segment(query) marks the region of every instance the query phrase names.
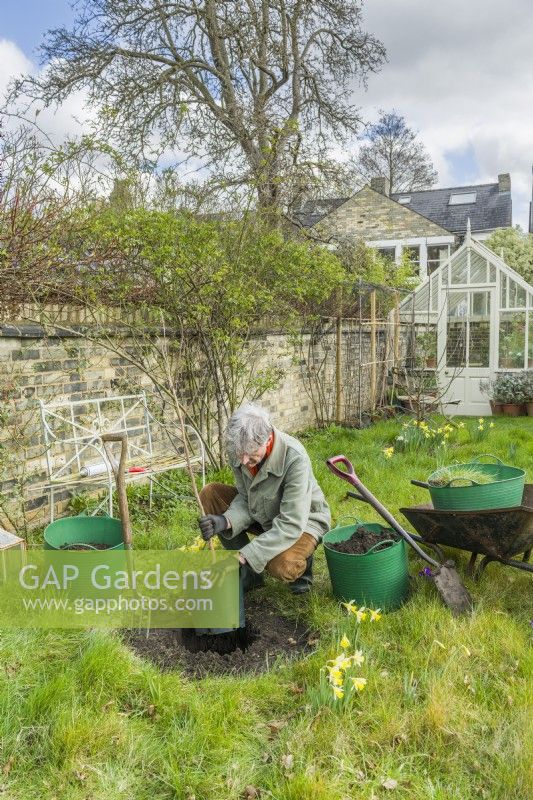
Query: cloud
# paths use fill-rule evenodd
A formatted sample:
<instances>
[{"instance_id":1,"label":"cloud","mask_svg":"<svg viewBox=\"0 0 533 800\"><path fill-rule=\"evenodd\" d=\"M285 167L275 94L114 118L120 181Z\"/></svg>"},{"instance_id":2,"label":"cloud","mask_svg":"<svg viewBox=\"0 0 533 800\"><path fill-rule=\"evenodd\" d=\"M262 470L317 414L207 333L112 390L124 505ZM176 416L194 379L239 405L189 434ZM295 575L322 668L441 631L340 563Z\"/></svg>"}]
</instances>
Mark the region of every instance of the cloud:
<instances>
[{"instance_id":1,"label":"cloud","mask_svg":"<svg viewBox=\"0 0 533 800\"><path fill-rule=\"evenodd\" d=\"M63 103L57 108L50 108L42 110L36 118L39 127L58 143L67 135L79 135L87 131L88 123L92 116L86 106L86 96L84 92L75 92ZM39 71L35 65L14 42L4 39L0 39L0 98L4 97L10 82L15 78L25 74L37 74ZM34 119L35 107L27 117Z\"/></svg>"},{"instance_id":2,"label":"cloud","mask_svg":"<svg viewBox=\"0 0 533 800\"><path fill-rule=\"evenodd\" d=\"M375 118L378 108L397 108L406 118L408 124L418 130L439 171L439 186L469 182L494 182L499 172L511 172L515 221L527 228L528 203L531 198L531 166L533 159L533 83L531 79L533 28L533 12L530 0L507 0L506 4L491 0L447 0L441 3L432 3L425 0L373 0L365 5L365 28L382 39L387 49L389 60L380 74L370 79L368 92L356 98L369 118ZM457 164L466 165L472 160L469 177L457 175Z\"/></svg>"}]
</instances>

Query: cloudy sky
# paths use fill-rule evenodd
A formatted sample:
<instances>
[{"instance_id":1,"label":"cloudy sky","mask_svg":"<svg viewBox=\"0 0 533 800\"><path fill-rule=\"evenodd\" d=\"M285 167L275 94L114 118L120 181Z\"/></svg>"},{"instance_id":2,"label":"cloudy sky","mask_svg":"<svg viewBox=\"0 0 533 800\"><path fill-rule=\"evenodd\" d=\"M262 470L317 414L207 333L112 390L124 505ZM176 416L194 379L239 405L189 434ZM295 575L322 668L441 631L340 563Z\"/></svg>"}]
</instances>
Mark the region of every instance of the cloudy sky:
<instances>
[{"instance_id":1,"label":"cloudy sky","mask_svg":"<svg viewBox=\"0 0 533 800\"><path fill-rule=\"evenodd\" d=\"M365 7L366 28L383 40L388 52L388 62L380 74L371 78L366 94L357 87L355 97L368 119L374 119L379 108L397 109L420 134L439 172L439 186L446 186L496 181L498 172L511 172L513 193L513 220L527 229L528 207L531 198L533 151L533 0L416 0L367 0ZM36 49L46 28L69 24L73 17L67 0L0 0L0 93L11 75L37 69ZM80 130L73 117L83 117L83 97L77 96L56 114L47 114L41 122L53 135Z\"/></svg>"}]
</instances>

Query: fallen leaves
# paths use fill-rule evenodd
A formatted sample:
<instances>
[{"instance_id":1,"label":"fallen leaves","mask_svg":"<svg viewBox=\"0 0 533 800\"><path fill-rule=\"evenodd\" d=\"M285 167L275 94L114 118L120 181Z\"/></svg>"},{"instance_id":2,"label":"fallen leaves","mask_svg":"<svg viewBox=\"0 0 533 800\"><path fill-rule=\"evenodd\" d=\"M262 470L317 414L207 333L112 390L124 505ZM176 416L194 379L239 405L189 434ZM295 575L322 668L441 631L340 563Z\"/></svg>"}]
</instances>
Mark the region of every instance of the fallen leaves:
<instances>
[{"instance_id":1,"label":"fallen leaves","mask_svg":"<svg viewBox=\"0 0 533 800\"><path fill-rule=\"evenodd\" d=\"M255 800L260 797L260 790L256 787L252 785L247 785L244 790L241 796L243 800Z\"/></svg>"},{"instance_id":2,"label":"fallen leaves","mask_svg":"<svg viewBox=\"0 0 533 800\"><path fill-rule=\"evenodd\" d=\"M294 762L294 757L291 753L281 755L281 765L284 770L288 772L292 770Z\"/></svg>"},{"instance_id":3,"label":"fallen leaves","mask_svg":"<svg viewBox=\"0 0 533 800\"><path fill-rule=\"evenodd\" d=\"M398 781L392 778L387 778L381 782L381 786L384 788L388 790L393 790L397 789L398 785Z\"/></svg>"}]
</instances>

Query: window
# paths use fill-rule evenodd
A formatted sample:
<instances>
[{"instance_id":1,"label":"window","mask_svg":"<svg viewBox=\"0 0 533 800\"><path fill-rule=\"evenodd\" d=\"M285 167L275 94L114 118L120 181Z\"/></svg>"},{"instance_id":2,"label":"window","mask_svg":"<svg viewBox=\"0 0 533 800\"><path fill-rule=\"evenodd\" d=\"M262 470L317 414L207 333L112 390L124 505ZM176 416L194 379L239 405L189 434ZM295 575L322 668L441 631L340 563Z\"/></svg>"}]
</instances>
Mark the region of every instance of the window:
<instances>
[{"instance_id":1,"label":"window","mask_svg":"<svg viewBox=\"0 0 533 800\"><path fill-rule=\"evenodd\" d=\"M411 196L401 196L403 197L399 197L398 202L401 204L409 204L411 201Z\"/></svg>"},{"instance_id":2,"label":"window","mask_svg":"<svg viewBox=\"0 0 533 800\"><path fill-rule=\"evenodd\" d=\"M427 251L427 274L430 275L442 264L449 258L449 245L442 245L440 246L428 246Z\"/></svg>"},{"instance_id":3,"label":"window","mask_svg":"<svg viewBox=\"0 0 533 800\"><path fill-rule=\"evenodd\" d=\"M418 270L420 261L420 245L415 246L407 246L403 247L403 253L407 253L409 260L415 269L413 273L418 274Z\"/></svg>"},{"instance_id":4,"label":"window","mask_svg":"<svg viewBox=\"0 0 533 800\"><path fill-rule=\"evenodd\" d=\"M472 204L476 202L477 192L472 192L468 193L464 193L450 194L449 205L455 205Z\"/></svg>"},{"instance_id":5,"label":"window","mask_svg":"<svg viewBox=\"0 0 533 800\"><path fill-rule=\"evenodd\" d=\"M382 248L377 248L378 254L386 260L391 262L395 262L396 247L384 247Z\"/></svg>"}]
</instances>

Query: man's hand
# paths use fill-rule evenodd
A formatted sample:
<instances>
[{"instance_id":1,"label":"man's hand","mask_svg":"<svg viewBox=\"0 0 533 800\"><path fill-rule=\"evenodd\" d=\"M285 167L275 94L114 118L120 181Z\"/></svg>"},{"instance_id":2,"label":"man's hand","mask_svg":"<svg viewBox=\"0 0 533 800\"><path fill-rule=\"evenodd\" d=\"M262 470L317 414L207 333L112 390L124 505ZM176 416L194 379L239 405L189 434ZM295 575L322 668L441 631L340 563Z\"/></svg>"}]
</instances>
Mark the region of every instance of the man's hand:
<instances>
[{"instance_id":1,"label":"man's hand","mask_svg":"<svg viewBox=\"0 0 533 800\"><path fill-rule=\"evenodd\" d=\"M199 524L202 537L205 541L209 541L214 535L218 534L227 529L228 526L226 517L222 515L215 515L209 514L199 518Z\"/></svg>"}]
</instances>

